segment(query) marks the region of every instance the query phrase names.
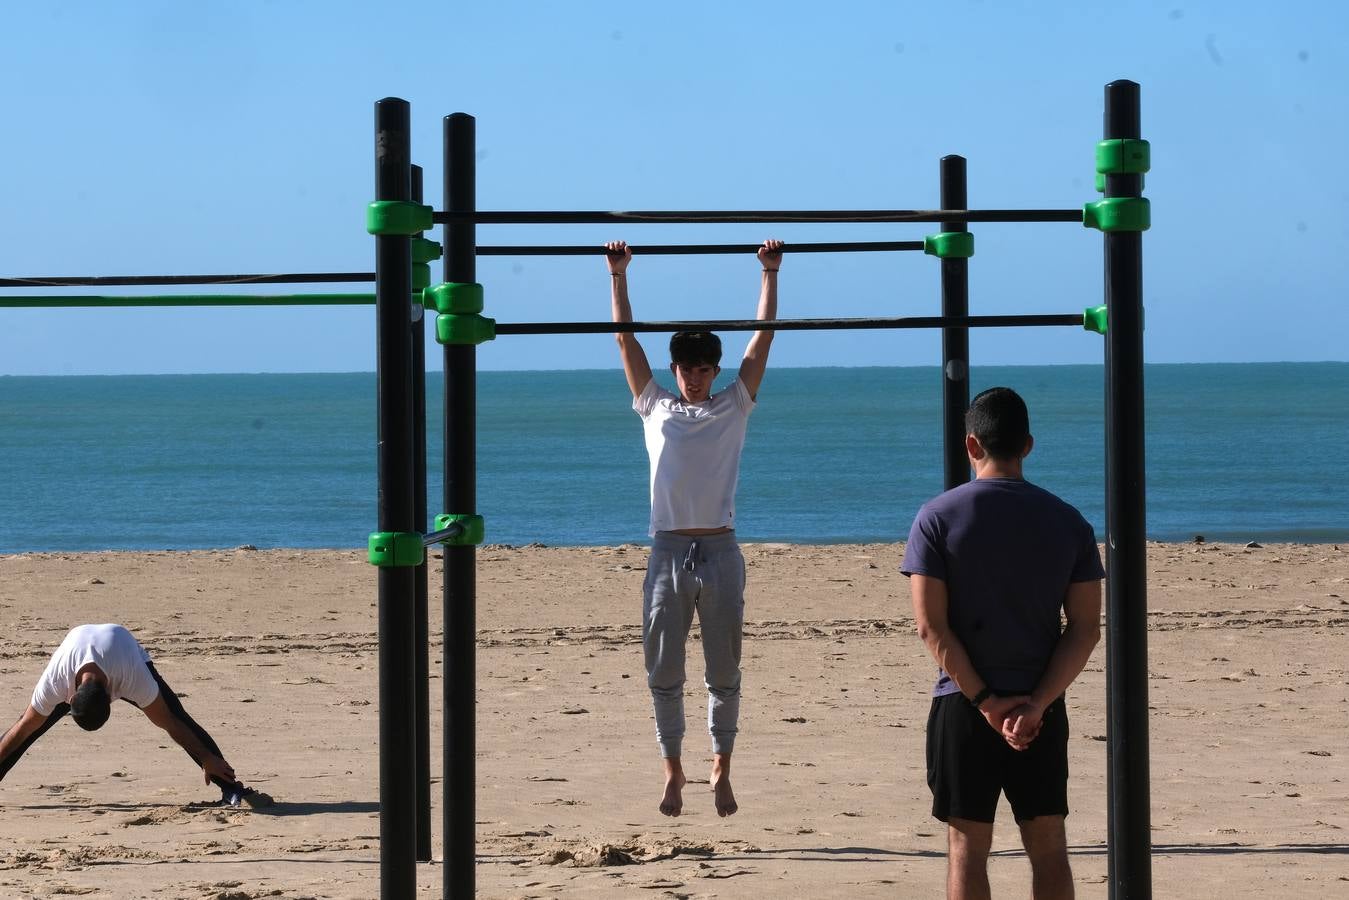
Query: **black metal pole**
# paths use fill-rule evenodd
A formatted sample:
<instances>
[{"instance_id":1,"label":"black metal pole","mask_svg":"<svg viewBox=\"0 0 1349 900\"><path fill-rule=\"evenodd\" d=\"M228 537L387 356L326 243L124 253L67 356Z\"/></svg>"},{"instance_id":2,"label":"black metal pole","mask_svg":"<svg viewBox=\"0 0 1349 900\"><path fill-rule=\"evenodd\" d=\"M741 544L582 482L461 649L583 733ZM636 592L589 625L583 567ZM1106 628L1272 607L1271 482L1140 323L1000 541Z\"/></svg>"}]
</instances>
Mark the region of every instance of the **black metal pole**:
<instances>
[{"instance_id":1,"label":"black metal pole","mask_svg":"<svg viewBox=\"0 0 1349 900\"><path fill-rule=\"evenodd\" d=\"M1106 368L1108 422L1106 475L1107 631L1109 828L1109 894L1112 900L1148 900L1152 897L1148 722L1145 479L1144 451L1145 441L1141 231L1117 231L1104 235L1104 260L1108 322ZM1139 85L1122 79L1106 85L1104 138L1141 138ZM1141 197L1141 175L1106 175L1106 197Z\"/></svg>"},{"instance_id":2,"label":"black metal pole","mask_svg":"<svg viewBox=\"0 0 1349 900\"><path fill-rule=\"evenodd\" d=\"M475 715L476 547L447 545L444 552L444 663L442 672L444 704L443 781L444 860L443 897L469 898L475 894ZM445 390L444 443L445 452L444 489L445 513L470 514L476 513L476 346L445 344L444 349ZM475 119L458 112L444 119L444 207L455 214L475 211ZM455 224L445 228L445 281L469 283L476 281L475 227L471 224Z\"/></svg>"},{"instance_id":3,"label":"black metal pole","mask_svg":"<svg viewBox=\"0 0 1349 900\"><path fill-rule=\"evenodd\" d=\"M965 448L964 414L969 403L969 339L967 327L945 325L942 329L942 367L944 487L948 490L969 481L969 463ZM942 258L941 266L942 317L968 317L968 260L964 258ZM965 209L967 202L966 160L958 155L947 155L940 160L940 201L943 209ZM941 222L943 232L963 232L967 230L967 222L959 218Z\"/></svg>"},{"instance_id":4,"label":"black metal pole","mask_svg":"<svg viewBox=\"0 0 1349 900\"><path fill-rule=\"evenodd\" d=\"M416 897L413 684L413 622L414 568L382 565L378 570L379 672L380 862L381 898L388 900ZM378 235L376 239L376 302L378 406L378 528L382 533L415 531L412 468L412 398L410 352L411 255L408 236ZM410 111L406 100L386 98L376 103L376 200L410 200Z\"/></svg>"},{"instance_id":5,"label":"black metal pole","mask_svg":"<svg viewBox=\"0 0 1349 900\"><path fill-rule=\"evenodd\" d=\"M431 794L430 788L429 617L427 565L425 560L416 569L414 579L414 641L416 741L415 746L416 786L416 859L421 862L432 861ZM418 298L414 296L411 343L413 452L414 516L417 531L428 532L426 413L425 315ZM412 200L423 202L423 169L415 164L410 171Z\"/></svg>"}]
</instances>

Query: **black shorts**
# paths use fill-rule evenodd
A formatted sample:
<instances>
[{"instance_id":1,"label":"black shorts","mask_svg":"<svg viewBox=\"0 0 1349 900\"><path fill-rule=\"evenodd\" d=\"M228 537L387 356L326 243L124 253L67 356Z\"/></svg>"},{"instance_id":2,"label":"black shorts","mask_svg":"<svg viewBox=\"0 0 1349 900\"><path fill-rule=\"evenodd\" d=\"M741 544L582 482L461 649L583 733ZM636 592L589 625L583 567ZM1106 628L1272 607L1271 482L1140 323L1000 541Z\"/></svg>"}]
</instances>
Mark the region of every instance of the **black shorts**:
<instances>
[{"instance_id":1,"label":"black shorts","mask_svg":"<svg viewBox=\"0 0 1349 900\"><path fill-rule=\"evenodd\" d=\"M1064 700L1060 697L1045 710L1041 732L1025 751L1013 750L961 693L934 697L928 720L926 746L928 782L933 794L933 817L945 822L953 817L992 824L1000 793L1005 793L1017 822L1045 815L1067 815L1067 749L1069 729Z\"/></svg>"}]
</instances>

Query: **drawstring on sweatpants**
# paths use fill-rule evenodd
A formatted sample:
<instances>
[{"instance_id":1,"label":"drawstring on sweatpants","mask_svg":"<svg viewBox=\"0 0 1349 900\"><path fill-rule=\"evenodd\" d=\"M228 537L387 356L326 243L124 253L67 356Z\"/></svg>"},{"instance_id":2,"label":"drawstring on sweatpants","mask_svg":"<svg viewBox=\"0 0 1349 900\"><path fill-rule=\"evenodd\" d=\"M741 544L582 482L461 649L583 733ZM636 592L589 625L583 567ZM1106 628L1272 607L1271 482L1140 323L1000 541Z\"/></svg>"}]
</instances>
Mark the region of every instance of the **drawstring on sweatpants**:
<instances>
[{"instance_id":1,"label":"drawstring on sweatpants","mask_svg":"<svg viewBox=\"0 0 1349 900\"><path fill-rule=\"evenodd\" d=\"M690 572L695 571L697 562L701 561L698 552L700 548L700 542L695 540L690 543L682 564L683 571Z\"/></svg>"}]
</instances>

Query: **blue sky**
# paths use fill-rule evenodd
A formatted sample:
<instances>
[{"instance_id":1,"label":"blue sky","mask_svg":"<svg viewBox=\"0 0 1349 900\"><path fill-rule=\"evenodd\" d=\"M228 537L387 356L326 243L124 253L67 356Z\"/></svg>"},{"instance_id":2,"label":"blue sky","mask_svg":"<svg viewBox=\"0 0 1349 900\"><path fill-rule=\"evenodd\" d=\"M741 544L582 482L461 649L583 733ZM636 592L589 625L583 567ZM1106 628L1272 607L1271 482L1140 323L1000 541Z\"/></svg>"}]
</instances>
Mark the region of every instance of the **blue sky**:
<instances>
[{"instance_id":1,"label":"blue sky","mask_svg":"<svg viewBox=\"0 0 1349 900\"><path fill-rule=\"evenodd\" d=\"M460 110L478 117L480 209L807 209L930 208L938 205L938 158L953 152L968 157L972 208L1077 207L1090 199L1105 82L1126 77L1142 84L1143 135L1153 143L1153 227L1143 243L1148 360L1178 362L1349 359L1349 184L1342 174L1349 86L1349 16L1335 2L1304 2L1288 13L1271 3L838 2L616 4L585 2L49 2L10 8L0 42L8 127L0 151L2 276L372 270L374 241L363 230L363 208L373 195L373 102L388 95L412 101L415 159L426 167L427 197L440 197L441 117ZM0 374L341 371L374 369L373 309L0 310ZM1072 224L978 225L970 278L973 313L1068 312L1101 302L1101 235ZM939 312L938 262L916 254L789 256L782 274L782 316L929 315ZM600 258L480 259L488 313L501 321L607 319L607 280ZM634 261L630 279L637 318L746 318L753 313L759 268L753 258L650 257ZM934 225L665 226L480 226L479 243L720 242L920 239ZM937 333L783 333L773 349L776 365L932 365L940 360ZM1100 338L1069 329L977 331L971 339L974 364L1099 362ZM611 337L504 337L479 349L484 370L617 366ZM745 338L728 336L728 357Z\"/></svg>"}]
</instances>

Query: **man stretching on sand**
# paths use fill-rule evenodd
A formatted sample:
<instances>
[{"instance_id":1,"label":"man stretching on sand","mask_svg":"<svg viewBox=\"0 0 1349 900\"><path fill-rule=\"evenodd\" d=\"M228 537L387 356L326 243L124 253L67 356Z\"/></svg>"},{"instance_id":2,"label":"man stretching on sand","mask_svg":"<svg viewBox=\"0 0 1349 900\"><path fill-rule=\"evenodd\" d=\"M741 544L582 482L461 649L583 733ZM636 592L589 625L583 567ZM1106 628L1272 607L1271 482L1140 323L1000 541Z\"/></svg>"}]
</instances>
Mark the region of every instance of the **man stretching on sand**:
<instances>
[{"instance_id":1,"label":"man stretching on sand","mask_svg":"<svg viewBox=\"0 0 1349 900\"><path fill-rule=\"evenodd\" d=\"M977 479L946 492L922 506L912 526L900 571L909 576L917 630L940 668L927 725L927 765L934 817L948 824L947 898L954 900L989 898L987 866L999 793L1006 793L1032 868L1032 896L1038 900L1073 898L1074 890L1066 845L1068 721L1063 693L1082 670L1099 638L1102 569L1093 529L1074 507L1023 479L1023 461L1033 446L1025 403L1013 390L999 387L978 394L966 414L966 449Z\"/></svg>"},{"instance_id":2,"label":"man stretching on sand","mask_svg":"<svg viewBox=\"0 0 1349 900\"><path fill-rule=\"evenodd\" d=\"M730 762L737 730L741 684L740 664L744 605L745 563L734 534L734 497L746 428L765 371L773 330L754 331L735 379L723 392L711 393L721 357L720 339L708 332L677 332L670 341L671 368L680 392L677 396L657 384L644 351L634 333L615 334L635 410L642 419L650 462L650 532L653 542L644 585L643 634L645 662L666 781L659 811L668 816L680 816L686 780L680 760L684 723L685 644L696 609L701 627L713 755L711 781L717 813L724 818L738 811L730 780ZM625 274L633 253L622 241L605 244L612 285L612 316L615 323L632 321ZM769 239L756 251L763 268L757 319L776 319L778 273L783 242Z\"/></svg>"},{"instance_id":3,"label":"man stretching on sand","mask_svg":"<svg viewBox=\"0 0 1349 900\"><path fill-rule=\"evenodd\" d=\"M168 733L202 769L206 782L215 784L222 789L222 805L237 806L242 802L254 807L270 805L271 798L236 781L235 774L208 733L189 716L174 693L153 666L147 653L127 629L117 624L90 624L73 628L58 647L36 685L29 707L0 740L0 781L19 760L27 749L69 711L80 728L95 732L109 719L112 701L121 698L138 707L155 724Z\"/></svg>"}]
</instances>

